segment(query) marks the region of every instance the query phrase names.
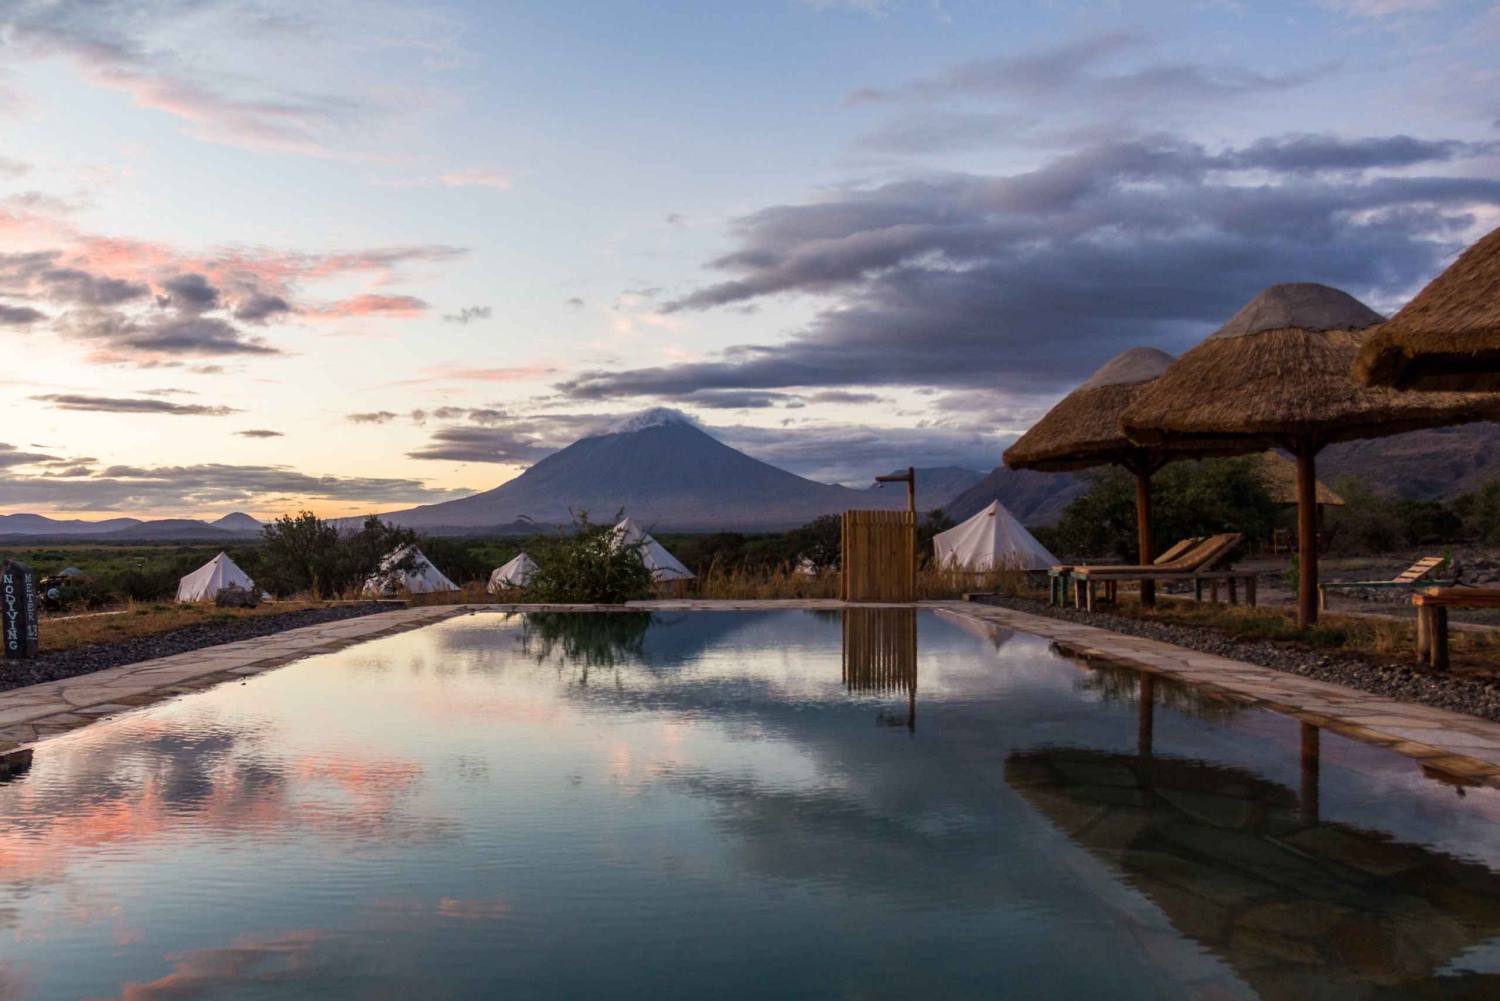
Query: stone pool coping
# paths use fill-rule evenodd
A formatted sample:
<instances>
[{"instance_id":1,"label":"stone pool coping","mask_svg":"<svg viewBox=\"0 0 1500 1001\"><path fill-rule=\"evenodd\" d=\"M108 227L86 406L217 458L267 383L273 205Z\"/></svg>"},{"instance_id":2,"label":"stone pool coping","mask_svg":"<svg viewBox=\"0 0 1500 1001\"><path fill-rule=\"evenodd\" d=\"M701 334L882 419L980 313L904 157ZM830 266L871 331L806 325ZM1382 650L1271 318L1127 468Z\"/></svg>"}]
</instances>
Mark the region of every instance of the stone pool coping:
<instances>
[{"instance_id":1,"label":"stone pool coping","mask_svg":"<svg viewBox=\"0 0 1500 1001\"><path fill-rule=\"evenodd\" d=\"M780 609L835 610L847 607L910 607L939 609L1052 640L1062 652L1082 660L1162 674L1238 702L1260 706L1353 739L1383 747L1464 782L1500 788L1500 724L1445 710L1411 703L1092 626L1002 608L959 601L926 601L904 606L847 604L834 599L745 601L684 599L635 602L619 605L456 604L409 608L297 629L0 693L0 776L27 766L35 743L87 725L99 719L279 667L299 659L471 613L559 611L760 611Z\"/></svg>"}]
</instances>

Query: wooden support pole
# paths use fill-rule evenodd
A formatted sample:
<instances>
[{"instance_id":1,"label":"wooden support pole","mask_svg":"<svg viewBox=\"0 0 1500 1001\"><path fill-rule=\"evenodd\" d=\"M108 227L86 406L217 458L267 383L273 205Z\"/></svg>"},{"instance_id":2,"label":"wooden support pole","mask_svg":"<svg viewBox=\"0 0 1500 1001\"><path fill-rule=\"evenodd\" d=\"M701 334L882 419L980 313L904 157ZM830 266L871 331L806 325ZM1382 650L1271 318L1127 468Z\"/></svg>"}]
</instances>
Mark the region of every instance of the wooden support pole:
<instances>
[{"instance_id":1,"label":"wooden support pole","mask_svg":"<svg viewBox=\"0 0 1500 1001\"><path fill-rule=\"evenodd\" d=\"M1317 589L1318 577L1318 555L1317 551L1315 445L1311 437L1299 440L1296 458L1298 511L1299 590L1298 595L1298 625L1302 630L1315 625L1318 619Z\"/></svg>"},{"instance_id":2,"label":"wooden support pole","mask_svg":"<svg viewBox=\"0 0 1500 1001\"><path fill-rule=\"evenodd\" d=\"M1303 722L1301 729L1301 818L1304 825L1311 826L1318 824L1320 819L1320 731L1316 726Z\"/></svg>"},{"instance_id":3,"label":"wooden support pole","mask_svg":"<svg viewBox=\"0 0 1500 1001\"><path fill-rule=\"evenodd\" d=\"M1136 471L1137 523L1139 555L1138 564L1143 567L1150 567L1155 559L1151 525L1152 514L1151 475L1148 468L1143 463ZM1155 581L1143 580L1140 584L1140 600L1143 606L1152 607L1155 603Z\"/></svg>"},{"instance_id":4,"label":"wooden support pole","mask_svg":"<svg viewBox=\"0 0 1500 1001\"><path fill-rule=\"evenodd\" d=\"M1443 606L1433 607L1430 623L1431 666L1436 670L1447 670L1450 665L1449 660L1448 609Z\"/></svg>"}]
</instances>

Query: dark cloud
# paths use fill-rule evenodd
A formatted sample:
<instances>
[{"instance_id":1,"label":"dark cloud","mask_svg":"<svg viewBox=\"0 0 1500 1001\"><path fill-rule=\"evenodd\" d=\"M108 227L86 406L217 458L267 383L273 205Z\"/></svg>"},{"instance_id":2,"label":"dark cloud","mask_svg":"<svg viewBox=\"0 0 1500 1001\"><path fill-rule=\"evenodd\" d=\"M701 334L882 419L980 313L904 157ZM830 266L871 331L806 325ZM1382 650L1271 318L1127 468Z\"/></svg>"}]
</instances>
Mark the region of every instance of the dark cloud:
<instances>
[{"instance_id":1,"label":"dark cloud","mask_svg":"<svg viewBox=\"0 0 1500 1001\"><path fill-rule=\"evenodd\" d=\"M7 468L15 466L35 464L58 461L57 457L45 454L20 451L17 447L9 444L0 443L0 468Z\"/></svg>"},{"instance_id":2,"label":"dark cloud","mask_svg":"<svg viewBox=\"0 0 1500 1001\"><path fill-rule=\"evenodd\" d=\"M0 326L26 326L46 318L44 314L34 308L9 306L0 302Z\"/></svg>"},{"instance_id":3,"label":"dark cloud","mask_svg":"<svg viewBox=\"0 0 1500 1001\"><path fill-rule=\"evenodd\" d=\"M686 228L689 224L689 219L685 214L673 212L668 214L663 218L666 224L675 228Z\"/></svg>"},{"instance_id":4,"label":"dark cloud","mask_svg":"<svg viewBox=\"0 0 1500 1001\"><path fill-rule=\"evenodd\" d=\"M1342 142L1328 137L1290 136L1218 152L1174 136L1091 144L1055 157L1034 170L1006 176L943 174L838 192L814 203L769 207L736 221L737 248L710 264L730 277L662 305L663 312L700 311L784 295L818 295L829 306L785 343L737 345L717 360L644 369L586 371L556 387L570 398L588 400L640 397L686 400L701 392L902 385L1046 392L1065 388L1126 347L1149 343L1175 353L1191 345L1268 284L1290 281L1324 281L1386 309L1439 269L1446 256L1472 238L1475 208L1500 205L1500 179L1456 176L1452 164L1480 148L1400 137ZM1427 162L1444 165L1442 173L1415 171ZM1402 167L1399 177L1371 172L1380 167ZM1244 171L1263 173L1256 183L1243 183Z\"/></svg>"},{"instance_id":5,"label":"dark cloud","mask_svg":"<svg viewBox=\"0 0 1500 1001\"><path fill-rule=\"evenodd\" d=\"M491 318L492 306L474 306L464 308L455 314L444 314L443 319L447 322L451 322L466 325L472 321Z\"/></svg>"},{"instance_id":6,"label":"dark cloud","mask_svg":"<svg viewBox=\"0 0 1500 1001\"><path fill-rule=\"evenodd\" d=\"M280 466L204 464L190 466L156 467L115 466L88 471L82 476L7 476L0 479L0 506L46 506L81 511L130 510L179 508L193 510L231 506L282 507L306 498L374 505L433 503L462 496L470 491L431 488L421 479L317 476Z\"/></svg>"},{"instance_id":7,"label":"dark cloud","mask_svg":"<svg viewBox=\"0 0 1500 1001\"><path fill-rule=\"evenodd\" d=\"M430 444L406 454L409 458L418 459L528 465L556 451L558 447L541 444L533 434L499 427L473 427L455 426L441 428L431 433Z\"/></svg>"},{"instance_id":8,"label":"dark cloud","mask_svg":"<svg viewBox=\"0 0 1500 1001\"><path fill-rule=\"evenodd\" d=\"M849 404L870 404L882 402L886 399L878 394L831 390L812 394L807 397L808 401L814 403Z\"/></svg>"},{"instance_id":9,"label":"dark cloud","mask_svg":"<svg viewBox=\"0 0 1500 1001\"><path fill-rule=\"evenodd\" d=\"M197 314L217 309L220 304L219 290L212 285L204 275L196 273L183 273L164 280L159 284L166 294L165 306L168 302L172 306L187 313Z\"/></svg>"},{"instance_id":10,"label":"dark cloud","mask_svg":"<svg viewBox=\"0 0 1500 1001\"><path fill-rule=\"evenodd\" d=\"M32 396L32 400L49 403L53 409L76 411L130 414L163 414L181 416L223 416L241 412L237 409L219 405L179 404L160 399L138 399L102 397L74 394L45 394Z\"/></svg>"},{"instance_id":11,"label":"dark cloud","mask_svg":"<svg viewBox=\"0 0 1500 1001\"><path fill-rule=\"evenodd\" d=\"M118 312L102 311L80 311L62 316L59 326L60 332L70 339L92 342L103 351L112 353L120 360L136 360L151 356L183 356L274 355L282 353L258 337L250 337L227 321L217 317L198 316L157 318L139 321Z\"/></svg>"},{"instance_id":12,"label":"dark cloud","mask_svg":"<svg viewBox=\"0 0 1500 1001\"><path fill-rule=\"evenodd\" d=\"M377 411L379 412L355 413L346 415L346 421L357 424L384 424L396 418L398 414L387 411Z\"/></svg>"},{"instance_id":13,"label":"dark cloud","mask_svg":"<svg viewBox=\"0 0 1500 1001\"><path fill-rule=\"evenodd\" d=\"M585 300L580 297L572 297L564 301L566 304L575 308L582 308L586 305Z\"/></svg>"},{"instance_id":14,"label":"dark cloud","mask_svg":"<svg viewBox=\"0 0 1500 1001\"><path fill-rule=\"evenodd\" d=\"M252 293L239 300L234 312L234 318L243 322L264 323L274 316L291 312L291 308L285 299L280 296L257 293Z\"/></svg>"},{"instance_id":15,"label":"dark cloud","mask_svg":"<svg viewBox=\"0 0 1500 1001\"><path fill-rule=\"evenodd\" d=\"M792 394L751 390L701 390L681 397L681 402L698 407L710 409L763 409L781 405L792 405L801 403L800 398Z\"/></svg>"},{"instance_id":16,"label":"dark cloud","mask_svg":"<svg viewBox=\"0 0 1500 1001\"><path fill-rule=\"evenodd\" d=\"M145 298L150 292L145 284L96 275L78 268L54 268L41 271L35 276L45 290L44 294L51 301L83 306L110 306Z\"/></svg>"},{"instance_id":17,"label":"dark cloud","mask_svg":"<svg viewBox=\"0 0 1500 1001\"><path fill-rule=\"evenodd\" d=\"M283 433L272 430L262 429L251 429L234 432L235 435L248 438L259 439L266 439L270 438L283 437Z\"/></svg>"}]
</instances>

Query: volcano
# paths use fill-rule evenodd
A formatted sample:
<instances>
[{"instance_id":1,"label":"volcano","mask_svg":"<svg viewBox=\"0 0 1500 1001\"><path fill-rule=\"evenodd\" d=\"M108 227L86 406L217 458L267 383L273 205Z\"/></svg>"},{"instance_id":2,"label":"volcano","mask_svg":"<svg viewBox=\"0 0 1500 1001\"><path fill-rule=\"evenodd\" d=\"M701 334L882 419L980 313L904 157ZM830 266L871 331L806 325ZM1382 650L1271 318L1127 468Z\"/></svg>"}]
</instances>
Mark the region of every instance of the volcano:
<instances>
[{"instance_id":1,"label":"volcano","mask_svg":"<svg viewBox=\"0 0 1500 1001\"><path fill-rule=\"evenodd\" d=\"M470 497L381 515L385 521L427 531L514 530L517 519L527 519L540 525L569 524L572 511L587 510L594 522L611 522L621 510L652 531L775 530L798 526L817 516L853 508L888 508L905 506L904 492L888 491L889 497L839 486L817 483L753 458L718 441L676 410L656 409L634 417L607 432L582 439L536 463L519 476L491 490Z\"/></svg>"}]
</instances>

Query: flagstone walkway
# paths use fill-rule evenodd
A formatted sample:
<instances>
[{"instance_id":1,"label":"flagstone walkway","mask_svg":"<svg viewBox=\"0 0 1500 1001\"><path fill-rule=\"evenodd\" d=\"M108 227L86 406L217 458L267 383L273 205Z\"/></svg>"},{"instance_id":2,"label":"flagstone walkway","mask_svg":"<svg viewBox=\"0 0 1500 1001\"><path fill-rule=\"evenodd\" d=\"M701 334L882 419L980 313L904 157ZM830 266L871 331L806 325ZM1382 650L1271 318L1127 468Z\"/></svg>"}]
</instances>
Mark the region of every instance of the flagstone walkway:
<instances>
[{"instance_id":1,"label":"flagstone walkway","mask_svg":"<svg viewBox=\"0 0 1500 1001\"><path fill-rule=\"evenodd\" d=\"M940 608L1054 641L1061 652L1084 660L1162 674L1210 690L1230 699L1283 713L1324 729L1417 759L1422 765L1462 779L1500 788L1500 724L1440 709L1410 703L1091 626L991 606L959 601L920 602L922 608ZM469 613L556 611L683 611L803 609L834 610L848 606L834 600L741 601L667 600L629 603L625 606L456 605L410 608L313 626L0 693L0 776L29 764L32 744L112 715L268 670L296 660Z\"/></svg>"}]
</instances>

